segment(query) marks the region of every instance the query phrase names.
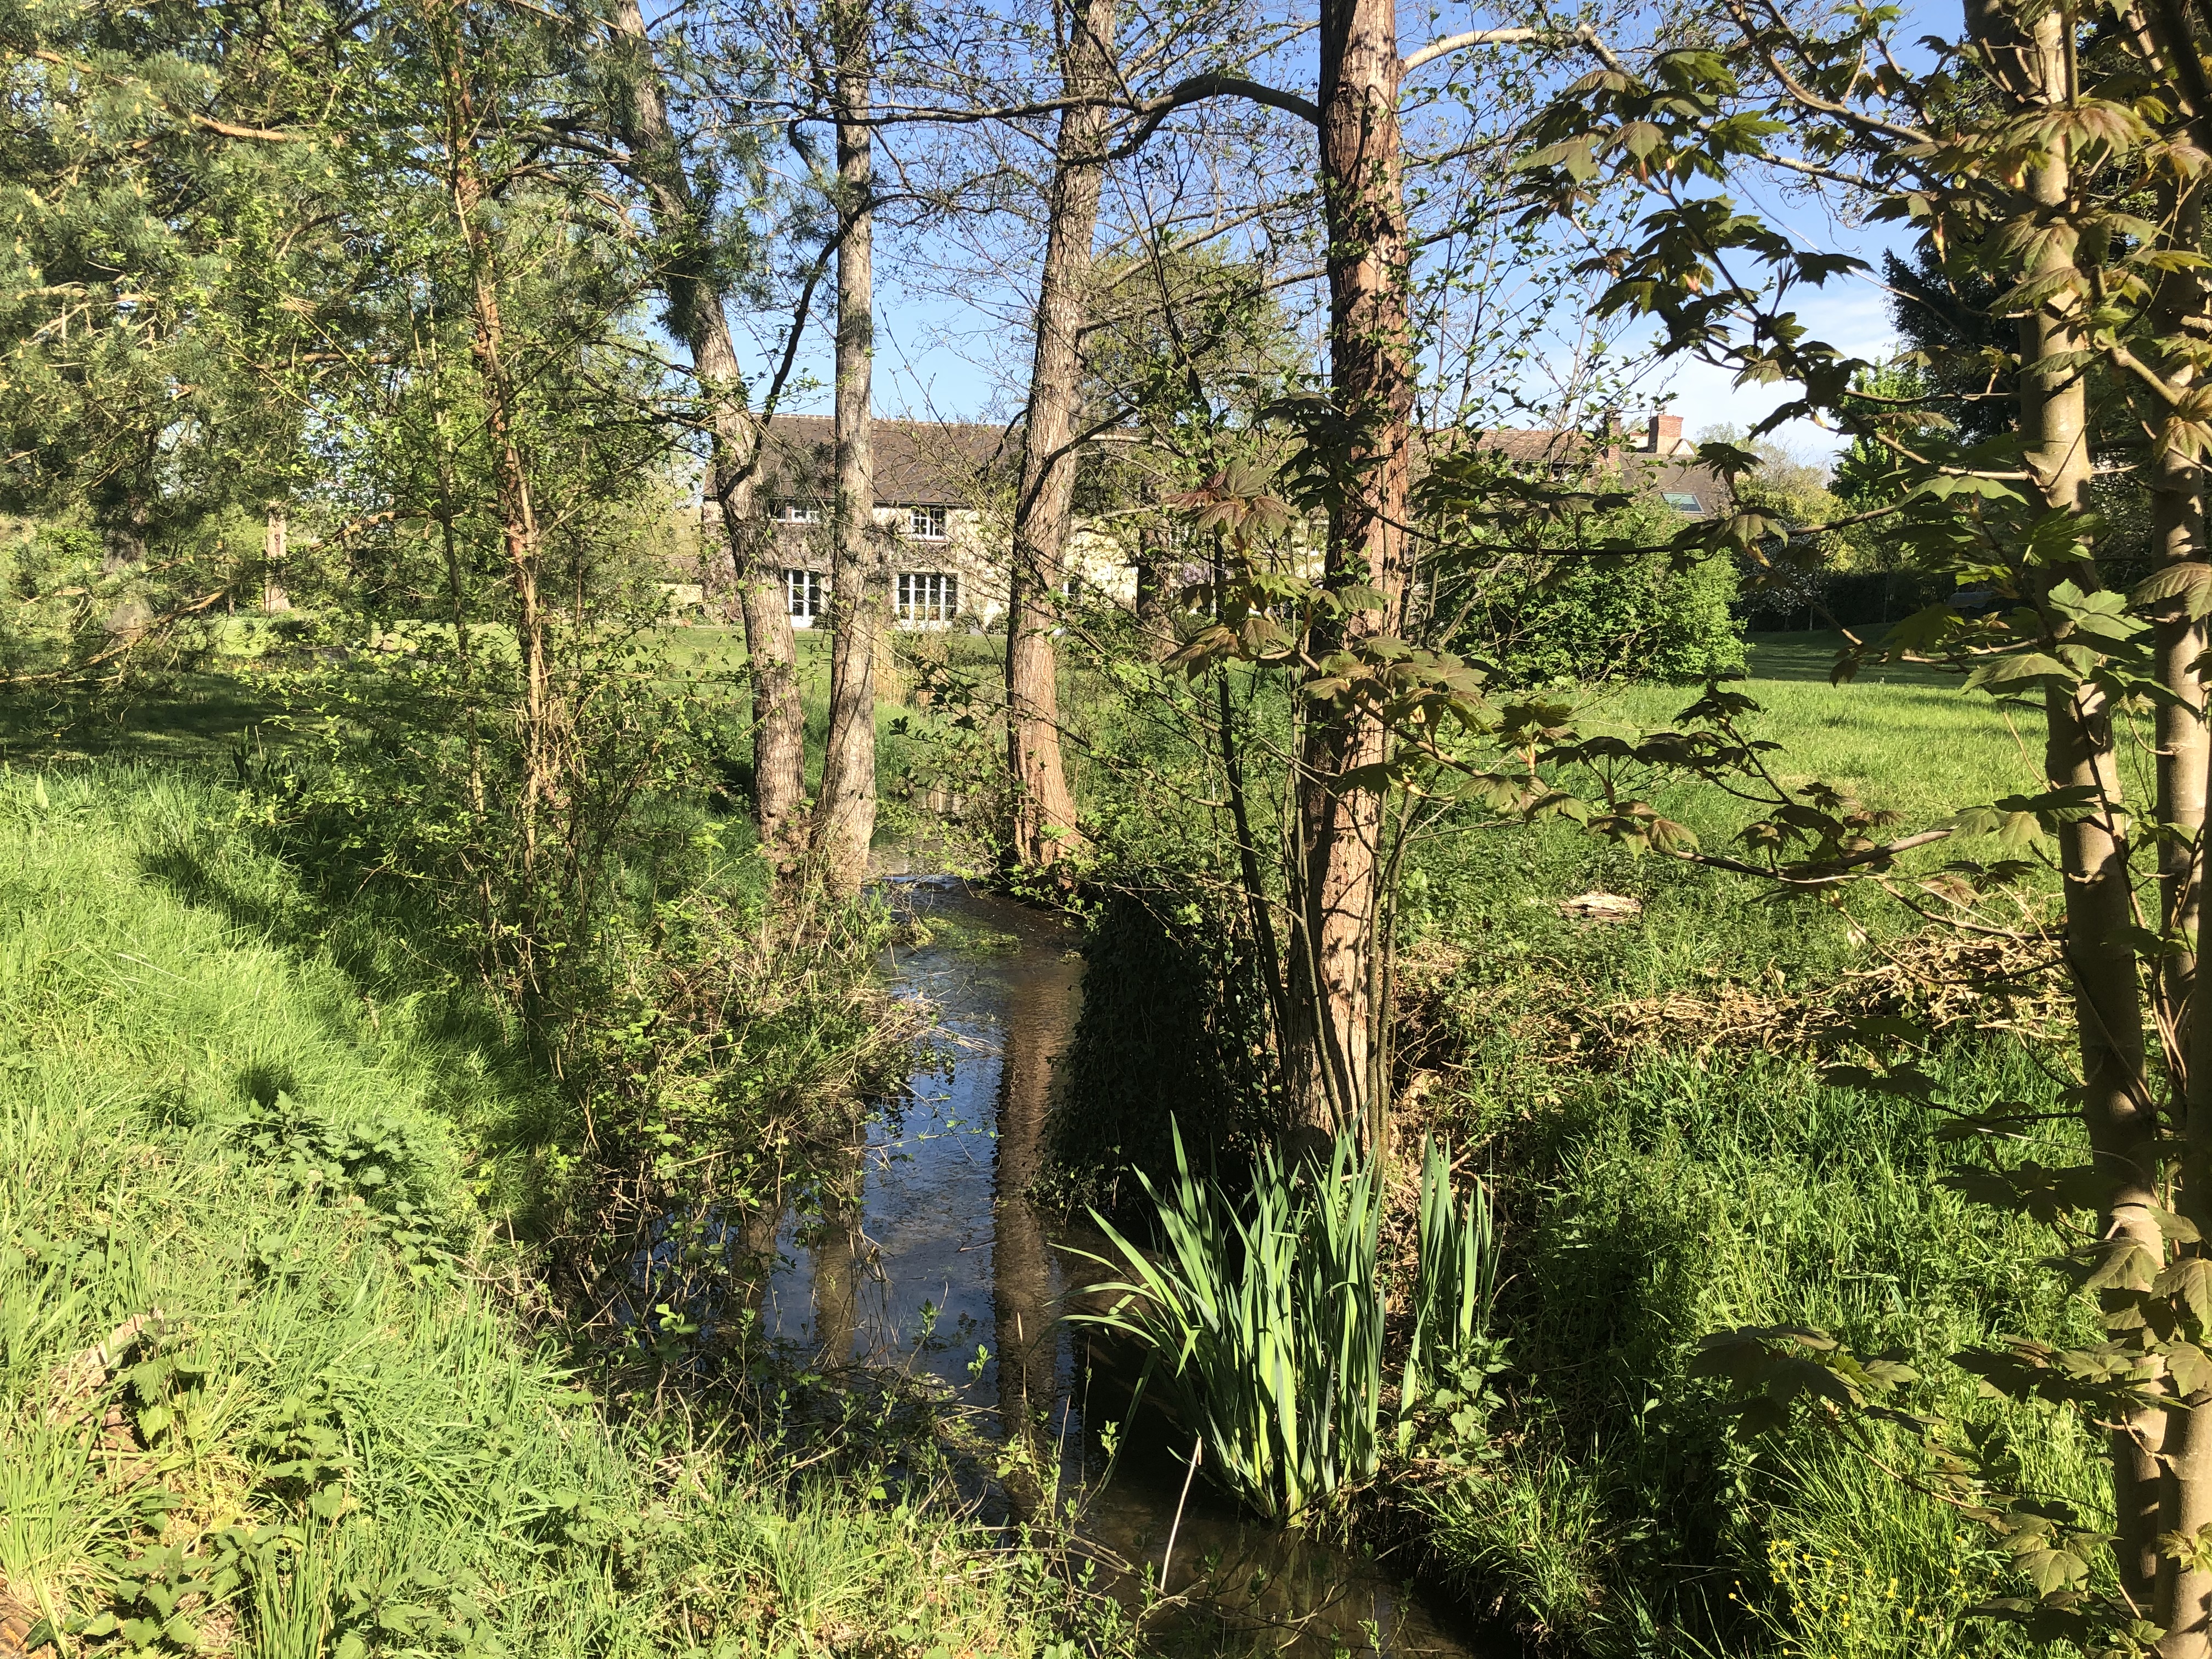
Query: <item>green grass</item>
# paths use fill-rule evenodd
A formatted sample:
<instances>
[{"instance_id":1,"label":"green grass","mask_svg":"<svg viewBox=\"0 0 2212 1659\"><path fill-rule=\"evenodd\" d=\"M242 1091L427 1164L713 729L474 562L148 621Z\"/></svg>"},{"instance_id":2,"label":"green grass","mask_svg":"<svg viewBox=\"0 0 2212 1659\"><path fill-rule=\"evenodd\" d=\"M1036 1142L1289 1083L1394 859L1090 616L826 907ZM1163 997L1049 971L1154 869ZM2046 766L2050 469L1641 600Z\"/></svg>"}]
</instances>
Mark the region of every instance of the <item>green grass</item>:
<instances>
[{"instance_id":1,"label":"green grass","mask_svg":"<svg viewBox=\"0 0 2212 1659\"><path fill-rule=\"evenodd\" d=\"M429 979L410 994L404 946L368 936L299 937L295 879L234 829L228 792L149 769L108 766L0 780L0 1567L10 1592L51 1618L140 1617L178 1584L198 1587L184 1615L216 1650L288 1659L361 1653L801 1656L1050 1651L1058 1589L1036 1562L910 1495L871 1495L870 1475L799 1477L683 1415L610 1412L523 1319L529 1285L494 1239L496 1208L561 1139L558 1102L492 1019ZM141 1628L146 1652L190 1651L186 1631ZM143 1322L103 1367L83 1357L142 1316Z\"/></svg>"},{"instance_id":2,"label":"green grass","mask_svg":"<svg viewBox=\"0 0 2212 1659\"><path fill-rule=\"evenodd\" d=\"M1511 1344L1510 1407L1492 1427L1516 1437L1516 1454L1480 1475L1431 1494L1434 1549L1474 1594L1503 1598L1524 1622L1593 1653L1634 1653L1668 1625L1729 1632L1728 1651L1759 1651L1741 1606L1789 1618L1788 1596L1770 1587L1778 1547L1814 1547L1899 1577L1906 1601L1948 1613L2007 1587L1991 1540L1814 1432L1752 1452L1726 1439L1714 1388L1684 1373L1689 1347L1703 1332L1742 1325L1806 1324L1832 1330L1863 1352L1901 1348L1926 1377L1915 1402L1977 1427L2026 1460L2033 1483L2097 1513L2103 1503L2098 1451L2063 1419L1990 1403L1947 1357L2010 1331L2084 1339L2093 1322L2041 1263L2049 1236L2032 1224L1971 1208L1936 1178L1967 1153L1937 1140L1936 1116L1907 1103L1819 1085L1814 1067L1798 1057L1656 1049L1617 1066L1553 1068L1554 1104L1526 1102L1516 1123L1486 1122L1501 1176L1510 1280L1497 1322ZM1967 1045L1937 1065L1947 1095L2048 1099L2051 1089L2019 1054ZM1838 1625L1803 1630L1794 1652L1928 1654L1978 1651L1986 1638L1955 1627L1893 1646L1851 1646L1867 1633ZM2075 1135L2063 1125L2011 1155L2073 1162ZM1909 1468L1911 1449L1892 1440L1887 1454Z\"/></svg>"},{"instance_id":3,"label":"green grass","mask_svg":"<svg viewBox=\"0 0 2212 1659\"><path fill-rule=\"evenodd\" d=\"M155 1545L157 1489L178 1504L161 1537L204 1564L260 1526L297 1529L228 1593L239 1654L314 1652L386 1605L425 1606L453 1628L476 1604L512 1652L835 1653L890 1607L911 1632L885 1651L1035 1652L1051 1638L1053 1593L969 1529L832 1480L793 1486L771 1463L601 1408L489 1287L507 1217L527 1236L532 1196L573 1145L575 1126L501 1022L411 957L403 932L318 903L231 826L228 792L189 781L178 762L215 757L268 714L249 678L214 675L76 726L62 745L76 754L149 757L0 781L0 1571L54 1607L88 1613L112 1601L118 1555ZM1964 1209L1934 1178L1955 1157L1917 1109L1820 1085L1811 1058L1678 1030L1613 1049L1607 1009L1733 996L1773 1015L1873 964L1908 922L1861 905L1856 922L1739 879L1597 843L1566 827L1460 827L1416 852L1408 899L1408 1060L1436 1074L1417 1111L1497 1170L1507 1356L1465 1474L1409 1488L1437 1570L1511 1623L1593 1655L1683 1651L1681 1630L1733 1654L1933 1655L1985 1650L1954 1614L2002 1583L1981 1539L1860 1464L1805 1439L1752 1458L1723 1439L1712 1393L1682 1369L1697 1335L1727 1323L1802 1321L1913 1351L1930 1377L1923 1400L1982 1423L2052 1488L2097 1506L2094 1454L2051 1421L2018 1422L1978 1401L1942 1356L2001 1328L2054 1334L2081 1317L2037 1266L2041 1236ZM2037 768L1997 708L1917 669L1828 685L1832 636L1755 639L1748 690L1785 778L1825 778L1919 826L2034 783ZM92 1446L92 1423L47 1420L55 1368L155 1305L201 1380L143 1475ZM343 1132L404 1147L406 1216L300 1190L287 1152L256 1150L280 1092L313 1147ZM331 1522L268 1469L301 1413L343 1437L344 1513ZM1994 1045L1959 1044L1936 1061L1959 1099L2042 1098L2050 1085ZM1694 693L1646 686L1606 693L1597 710L1626 725L1664 726ZM672 665L710 678L739 654L729 630L668 629ZM1559 901L1594 887L1642 899L1640 920L1612 928L1562 916ZM1659 804L1718 845L1737 815L1703 789L1673 788ZM12 754L52 750L53 714L18 704L3 734ZM806 639L801 661L817 743L827 641ZM1182 858L1198 845L1170 801L1148 830ZM890 705L881 712L886 776L909 762ZM2058 1164L2075 1157L2063 1127L2020 1150ZM988 676L986 642L951 642L963 670ZM439 1238L459 1251L459 1272L423 1254Z\"/></svg>"},{"instance_id":4,"label":"green grass","mask_svg":"<svg viewBox=\"0 0 2212 1659\"><path fill-rule=\"evenodd\" d=\"M1844 635L1837 630L1757 632L1747 635L1748 677L1759 679L1829 682L1838 655L1848 644ZM1855 683L1956 687L1961 676L1927 665L1913 664L1878 664L1867 667ZM1863 640L1878 643L1887 630L1884 624L1856 630Z\"/></svg>"},{"instance_id":5,"label":"green grass","mask_svg":"<svg viewBox=\"0 0 2212 1659\"><path fill-rule=\"evenodd\" d=\"M2067 1420L1994 1405L1948 1356L2008 1332L2081 1340L2091 1315L2045 1267L2046 1231L1965 1205L1938 1177L1970 1152L1938 1139L1936 1114L1889 1097L1828 1087L1790 1024L1912 942L1922 924L1876 894L1855 896L1845 912L1778 897L1761 883L1596 843L1565 825L1448 834L1415 859L1413 1053L1440 1072L1423 1112L1497 1162L1508 1283L1497 1322L1512 1346L1505 1404L1490 1427L1512 1449L1481 1472L1425 1492L1432 1557L1474 1598L1566 1651L1619 1655L1706 1649L1828 1659L2025 1651L2016 1638L1961 1616L1969 1603L2017 1589L1985 1534L1815 1435L1747 1452L1723 1435L1717 1393L1684 1369L1698 1335L1736 1325L1809 1324L1834 1331L1863 1352L1904 1348L1926 1378L1916 1397L2019 1458L2032 1483L2096 1515L2105 1504L2100 1454ZM1821 777L1923 828L1965 805L2036 787L2039 720L2022 720L2025 750L2001 709L1918 672L1835 687L1824 676L1835 641L1791 636L1753 650L1751 732L1782 744L1771 764L1788 781ZM1926 1060L1946 1100L2061 1103L2057 1085L2002 1036L1952 1039ZM1684 785L1657 803L1718 846L1741 817L1711 791ZM1625 723L1664 726L1693 693L1643 686L1607 695L1604 712ZM1641 898L1643 915L1622 926L1594 926L1559 914L1559 901L1592 887ZM2082 1156L2076 1127L2059 1121L2001 1154L2069 1164Z\"/></svg>"},{"instance_id":6,"label":"green grass","mask_svg":"<svg viewBox=\"0 0 2212 1659\"><path fill-rule=\"evenodd\" d=\"M1604 842L1566 823L1502 823L1465 810L1408 854L1398 1053L1415 1079L1398 1127L1401 1151L1433 1128L1494 1173L1504 1279L1493 1325L1505 1358L1463 1429L1434 1429L1436 1462L1385 1467L1386 1510L1412 1523L1435 1572L1551 1653L1597 1656L1720 1654L1860 1659L2027 1651L2017 1637L1962 1618L1966 1605L2020 1588L1986 1534L1812 1434L1748 1450L1728 1437L1719 1389L1686 1372L1698 1337L1734 1325L1818 1324L1863 1350L1905 1349L1926 1378L1913 1400L1982 1433L2037 1486L2096 1516L2105 1503L2100 1453L2069 1421L1989 1403L1948 1356L2006 1332L2079 1337L2090 1315L2047 1269L2048 1232L1966 1205L1939 1179L1969 1152L1937 1138L1937 1115L1909 1103L1823 1085L1805 1022L1850 998L1885 1007L1863 980L1891 951L1922 950L1920 920L1875 892L1853 895L1843 909L1779 896L1768 884ZM1820 779L1898 817L1900 834L1942 823L1960 808L2038 788L2039 726L1923 669L1887 670L1840 686L1826 678L1838 640L1790 635L1753 641L1747 735L1780 744L1769 764L1790 785ZM1095 767L1088 775L1130 865L1177 896L1234 874L1219 852L1224 828L1155 780L1176 740L1146 738L1130 719L1120 732L1131 781ZM1947 1100L2062 1103L2059 1087L2002 1036L1952 1038L1926 1060ZM1729 853L1748 812L1706 784L1662 782L1654 804ZM1639 685L1594 692L1587 713L1621 728L1664 729L1698 691ZM1104 1008L1188 968L1150 928L1158 964L1124 950ZM1115 1139L1135 1146L1148 1101L1174 1084L1103 1082ZM1641 900L1636 920L1600 926L1561 912L1561 902L1593 889ZM2062 1121L1997 1155L2076 1163L2079 1132ZM1914 854L1909 869L1986 850L1942 844ZM1100 1073L1114 1061L1078 1039L1077 1054Z\"/></svg>"},{"instance_id":7,"label":"green grass","mask_svg":"<svg viewBox=\"0 0 2212 1659\"><path fill-rule=\"evenodd\" d=\"M1823 641L1808 647L1755 643L1745 690L1761 708L1745 721L1747 732L1783 744L1771 765L1786 780L1820 779L1856 794L1865 804L1900 811L1917 827L1965 805L2040 787L2039 721L2008 713L1985 696L1962 693L1956 678L1915 667L1887 671L1841 686L1829 684L1826 672L1840 635L1778 636ZM1649 727L1665 726L1697 693L1675 688L1640 685L1604 697L1597 707L1607 716Z\"/></svg>"}]
</instances>

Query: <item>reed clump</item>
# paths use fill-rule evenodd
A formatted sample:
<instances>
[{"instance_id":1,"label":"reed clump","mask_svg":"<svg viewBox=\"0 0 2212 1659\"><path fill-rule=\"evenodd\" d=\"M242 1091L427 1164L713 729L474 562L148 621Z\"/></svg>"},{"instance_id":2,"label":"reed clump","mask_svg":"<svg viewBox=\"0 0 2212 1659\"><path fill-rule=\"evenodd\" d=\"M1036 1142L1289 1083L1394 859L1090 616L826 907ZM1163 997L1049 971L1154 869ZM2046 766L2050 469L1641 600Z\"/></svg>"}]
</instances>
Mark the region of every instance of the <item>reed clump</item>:
<instances>
[{"instance_id":1,"label":"reed clump","mask_svg":"<svg viewBox=\"0 0 2212 1659\"><path fill-rule=\"evenodd\" d=\"M1094 1213L1115 1254L1098 1259L1127 1275L1093 1288L1114 1298L1104 1311L1077 1316L1127 1334L1147 1352L1146 1385L1163 1389L1171 1413L1204 1443L1201 1464L1218 1484L1261 1516L1296 1525L1375 1475L1382 1460L1389 1300L1378 1264L1383 1169L1348 1132L1335 1138L1328 1165L1288 1162L1272 1146L1258 1155L1247 1188L1232 1194L1218 1178L1194 1172L1178 1127L1172 1131L1176 1176L1163 1188L1137 1172L1158 1218L1161 1249L1152 1252ZM1496 1284L1496 1237L1481 1183L1455 1193L1447 1150L1425 1140L1410 1330L1395 1397L1400 1425L1486 1334Z\"/></svg>"}]
</instances>

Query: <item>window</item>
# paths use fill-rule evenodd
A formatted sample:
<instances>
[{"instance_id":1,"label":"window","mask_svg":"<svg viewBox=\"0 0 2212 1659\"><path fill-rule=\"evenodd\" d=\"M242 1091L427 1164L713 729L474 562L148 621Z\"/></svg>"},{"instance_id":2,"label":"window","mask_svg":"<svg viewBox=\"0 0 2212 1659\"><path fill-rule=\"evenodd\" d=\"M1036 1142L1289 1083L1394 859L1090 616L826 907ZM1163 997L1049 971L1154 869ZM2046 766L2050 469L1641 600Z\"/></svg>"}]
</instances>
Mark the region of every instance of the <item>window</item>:
<instances>
[{"instance_id":1,"label":"window","mask_svg":"<svg viewBox=\"0 0 2212 1659\"><path fill-rule=\"evenodd\" d=\"M820 521L821 509L818 503L805 502L783 499L775 503L772 515L776 522L793 524L813 524Z\"/></svg>"},{"instance_id":2,"label":"window","mask_svg":"<svg viewBox=\"0 0 2212 1659\"><path fill-rule=\"evenodd\" d=\"M1703 511L1702 503L1695 494L1685 491L1665 491L1662 497L1666 505L1680 512L1698 515Z\"/></svg>"},{"instance_id":3,"label":"window","mask_svg":"<svg viewBox=\"0 0 2212 1659\"><path fill-rule=\"evenodd\" d=\"M896 612L898 620L909 623L948 623L953 620L958 610L957 577L952 574L931 573L902 573L896 577Z\"/></svg>"},{"instance_id":4,"label":"window","mask_svg":"<svg viewBox=\"0 0 2212 1659\"><path fill-rule=\"evenodd\" d=\"M796 568L787 568L782 573L787 595L788 614L795 620L814 620L822 615L823 584L820 573Z\"/></svg>"},{"instance_id":5,"label":"window","mask_svg":"<svg viewBox=\"0 0 2212 1659\"><path fill-rule=\"evenodd\" d=\"M945 539L947 533L947 514L945 507L909 507L908 534L916 538L937 540Z\"/></svg>"}]
</instances>

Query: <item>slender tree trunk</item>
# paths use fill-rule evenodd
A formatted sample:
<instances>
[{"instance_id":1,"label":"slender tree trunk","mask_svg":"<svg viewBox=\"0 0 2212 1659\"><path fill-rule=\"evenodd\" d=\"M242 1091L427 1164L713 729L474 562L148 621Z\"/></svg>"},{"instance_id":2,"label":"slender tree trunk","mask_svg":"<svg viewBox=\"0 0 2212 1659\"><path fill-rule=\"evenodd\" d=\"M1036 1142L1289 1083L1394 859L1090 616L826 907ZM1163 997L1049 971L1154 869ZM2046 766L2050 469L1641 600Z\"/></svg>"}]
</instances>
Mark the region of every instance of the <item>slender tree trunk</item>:
<instances>
[{"instance_id":1,"label":"slender tree trunk","mask_svg":"<svg viewBox=\"0 0 2212 1659\"><path fill-rule=\"evenodd\" d=\"M2161 911L2165 926L2195 948L2160 959L2162 1011L2182 1081L2179 1113L2185 1152L2172 1206L2212 1239L2212 997L2198 994L2197 974L2208 945L2203 893L2208 761L2206 649L2212 642L2203 618L2191 619L2185 605L2170 603L2154 634L2155 674L2172 701L2158 710L2158 818L2171 828L2160 850ZM2160 1440L2160 1529L2194 1538L2212 1522L2212 1397L2198 1392L2167 1414ZM2207 578L2206 468L2178 447L2156 447L2150 467L2155 550L2162 569ZM2161 5L2155 29L2138 13L2132 21L2145 61L2165 68L2171 88L2185 100L2190 136L2200 149L2212 139L2212 91L2186 9ZM2166 1632L2158 1645L2162 1659L2206 1659L2212 1652L2212 1575L2181 1560L2160 1557L2149 1616ZM2165 272L2153 313L2151 337L2175 344L2212 343L2212 288L2199 270L2186 268ZM2195 252L2203 240L2202 184L2191 181L2169 201L2172 245ZM2159 367L2169 384L2185 392L2202 379L2185 349L2167 350Z\"/></svg>"},{"instance_id":2,"label":"slender tree trunk","mask_svg":"<svg viewBox=\"0 0 2212 1659\"><path fill-rule=\"evenodd\" d=\"M115 499L100 512L103 544L102 574L108 576L130 576L143 570L147 560L152 489L150 481L155 459L150 444L143 465L127 472ZM132 595L119 601L104 619L104 630L114 636L133 636L144 632L155 621L152 607L143 598Z\"/></svg>"},{"instance_id":3,"label":"slender tree trunk","mask_svg":"<svg viewBox=\"0 0 2212 1659\"><path fill-rule=\"evenodd\" d=\"M1406 525L1412 397L1401 142L1396 107L1400 78L1395 0L1324 0L1321 17L1321 173L1327 228L1333 387L1342 416L1356 428L1340 504L1331 510L1324 578L1333 588L1370 584L1382 601L1318 628L1312 648L1318 658L1399 630L1407 575ZM1339 701L1310 704L1297 778L1298 846L1292 893L1296 922L1290 956L1289 1076L1302 1095L1298 1114L1311 1130L1358 1125L1372 1115L1369 1094L1381 799L1373 787L1344 781L1348 772L1381 763L1388 753L1382 722L1365 708Z\"/></svg>"},{"instance_id":4,"label":"slender tree trunk","mask_svg":"<svg viewBox=\"0 0 2212 1659\"><path fill-rule=\"evenodd\" d=\"M1167 526L1149 519L1141 528L1134 572L1135 620L1147 660L1162 663L1173 653L1176 644L1165 589L1168 554Z\"/></svg>"},{"instance_id":5,"label":"slender tree trunk","mask_svg":"<svg viewBox=\"0 0 2212 1659\"><path fill-rule=\"evenodd\" d=\"M483 216L486 190L477 153L477 120L466 60L466 6L453 7L445 68L450 192L471 265L471 356L484 396L486 426L492 452L495 503L512 593L520 676L523 784L518 811L526 871L538 865L545 811L563 802L562 773L571 760L564 740L565 711L558 696L550 658L548 622L541 596L542 548L520 447L519 401L507 363L494 250ZM524 963L524 982L537 994L535 964Z\"/></svg>"},{"instance_id":6,"label":"slender tree trunk","mask_svg":"<svg viewBox=\"0 0 2212 1659\"><path fill-rule=\"evenodd\" d=\"M2212 641L2203 617L2191 617L2185 601L2169 602L2154 626L2154 675L2172 697L2156 710L2158 818L2168 830L2160 846L2160 919L2166 932L2192 946L2160 958L2160 1013L2180 1052L2175 1076L2190 1076L2185 1043L2197 966L2196 940L2202 927L2202 860L2208 769L2212 753L2205 723L2207 679L2200 664ZM2203 465L2177 447L2159 447L2149 463L2154 552L2162 571L2175 572L2208 563ZM2164 274L2150 330L2157 339L2212 341L2212 299L2199 272L2189 268ZM2193 186L2171 205L2176 245L2193 248L2202 242L2200 197ZM2160 367L2168 382L2187 388L2197 377L2185 354L2173 352Z\"/></svg>"},{"instance_id":7,"label":"slender tree trunk","mask_svg":"<svg viewBox=\"0 0 2212 1659\"><path fill-rule=\"evenodd\" d=\"M866 0L839 0L830 17L835 47L840 234L837 261L838 318L836 343L836 486L833 506L832 588L829 609L833 634L828 737L812 836L825 882L835 892L856 893L865 878L876 815L875 667L887 621L880 533L875 522L872 428L872 166L871 130L863 121L870 105L872 29Z\"/></svg>"},{"instance_id":8,"label":"slender tree trunk","mask_svg":"<svg viewBox=\"0 0 2212 1659\"><path fill-rule=\"evenodd\" d=\"M1055 863L1076 838L1076 817L1060 749L1054 624L1065 563L1078 459L1081 352L1096 224L1103 179L1108 111L1098 106L1072 105L1063 112L1058 135L1013 538L1006 669L1009 777L1012 787L1012 852L1018 862L1036 866ZM1063 72L1064 90L1073 99L1111 88L1116 0L1085 0L1073 10Z\"/></svg>"},{"instance_id":9,"label":"slender tree trunk","mask_svg":"<svg viewBox=\"0 0 2212 1659\"><path fill-rule=\"evenodd\" d=\"M756 809L763 841L775 843L793 827L804 795L804 718L797 678L795 638L775 563L772 536L754 509L758 453L765 434L748 408L727 320L724 289L714 276L708 232L667 118L665 95L637 0L618 0L612 15L613 30L627 58L629 104L620 110L619 137L630 155L629 169L647 191L663 248L662 280L672 326L690 351L712 427L709 484L726 539L745 633L753 696Z\"/></svg>"},{"instance_id":10,"label":"slender tree trunk","mask_svg":"<svg viewBox=\"0 0 2212 1659\"><path fill-rule=\"evenodd\" d=\"M264 525L264 572L261 610L268 615L289 611L294 606L282 580L287 550L288 522L283 501L273 501L267 505Z\"/></svg>"},{"instance_id":11,"label":"slender tree trunk","mask_svg":"<svg viewBox=\"0 0 2212 1659\"><path fill-rule=\"evenodd\" d=\"M2157 1256L2163 1251L2157 1187L2157 1115L2145 1077L2142 1002L2133 951L2124 937L2134 923L2128 835L2108 696L2087 683L2047 693L2046 775L2052 787L2086 789L2096 808L2057 832L2064 886L2063 948L2073 989L2084 1085L2082 1111L2097 1164L2111 1184L2099 1220L2106 1238L2136 1242ZM2024 463L2035 493L2047 508L2087 518L2094 463L2082 361L2086 338L2078 301L2060 297L2021 318L2018 406ZM2123 1589L2140 1607L2151 1608L2160 1570L2156 1540L2165 1527L2166 1471L2160 1463L2172 1413L2157 1406L2131 1409L2112 1432L2117 1562ZM1996 82L2014 107L2027 112L2064 107L2075 97L2070 16L2056 9L2019 21L1995 0L1972 0L1966 21L1990 53ZM2079 210L2064 138L2027 175L2024 208L2062 223ZM2051 238L2036 258L2030 276L2063 272L2073 257L2060 239ZM2086 588L2097 581L2087 560L2062 573Z\"/></svg>"}]
</instances>

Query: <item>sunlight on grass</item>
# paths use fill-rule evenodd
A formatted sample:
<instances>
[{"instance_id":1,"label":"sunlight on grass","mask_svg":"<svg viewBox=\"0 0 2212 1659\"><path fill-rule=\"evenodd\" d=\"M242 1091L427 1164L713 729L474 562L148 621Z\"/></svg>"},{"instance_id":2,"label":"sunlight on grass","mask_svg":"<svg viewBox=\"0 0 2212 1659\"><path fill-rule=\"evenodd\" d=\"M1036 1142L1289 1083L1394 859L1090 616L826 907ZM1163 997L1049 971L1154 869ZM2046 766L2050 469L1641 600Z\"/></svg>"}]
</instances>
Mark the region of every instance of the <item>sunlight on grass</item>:
<instances>
[{"instance_id":1,"label":"sunlight on grass","mask_svg":"<svg viewBox=\"0 0 2212 1659\"><path fill-rule=\"evenodd\" d=\"M608 1412L566 1367L556 1341L520 1322L478 1197L496 1197L486 1143L556 1109L495 1018L470 1019L464 997L402 994L370 927L315 928L289 870L252 844L220 787L146 769L106 765L0 781L0 1588L49 1617L160 1623L188 1595L187 1616L148 1650L289 1659L366 1650L545 1656L857 1652L862 1635L881 1632L902 1652L1061 1653L1037 1604L1042 1570L977 1528L859 1478L794 1477L770 1445Z\"/></svg>"},{"instance_id":2,"label":"sunlight on grass","mask_svg":"<svg viewBox=\"0 0 2212 1659\"><path fill-rule=\"evenodd\" d=\"M1984 696L1960 691L1956 678L1919 669L1840 685L1827 683L1825 669L1834 659L1833 645L1797 647L1778 678L1765 672L1776 666L1776 653L1754 649L1750 676L1740 688L1759 702L1761 713L1746 721L1747 733L1783 744L1771 764L1784 781L1823 780L1857 796L1865 805L1898 811L1914 826L1936 821L1963 806L2040 787L2040 720L2008 711ZM1646 728L1668 725L1698 694L1694 689L1644 685L1608 692L1593 708L1603 716ZM1790 672L1816 656L1822 665L1818 677Z\"/></svg>"}]
</instances>

